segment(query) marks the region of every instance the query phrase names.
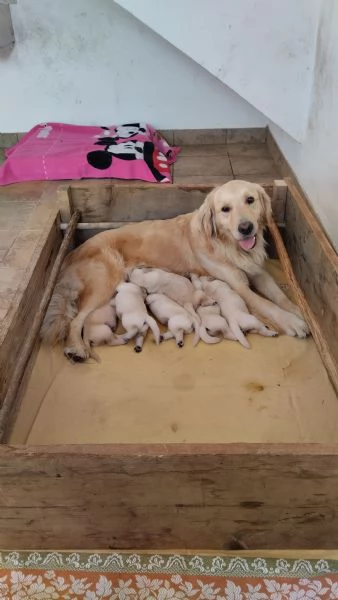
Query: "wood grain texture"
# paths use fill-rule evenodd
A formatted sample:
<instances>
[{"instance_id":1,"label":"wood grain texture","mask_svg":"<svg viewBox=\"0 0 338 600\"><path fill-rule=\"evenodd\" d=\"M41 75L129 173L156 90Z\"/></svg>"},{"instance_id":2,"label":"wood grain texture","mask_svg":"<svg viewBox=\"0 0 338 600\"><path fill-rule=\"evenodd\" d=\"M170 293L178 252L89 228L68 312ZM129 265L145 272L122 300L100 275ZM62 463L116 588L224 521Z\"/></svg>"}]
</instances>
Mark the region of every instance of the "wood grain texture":
<instances>
[{"instance_id":1,"label":"wood grain texture","mask_svg":"<svg viewBox=\"0 0 338 600\"><path fill-rule=\"evenodd\" d=\"M335 508L338 501L338 447L292 445L288 446L236 445L172 445L167 446L94 446L22 448L0 447L1 493L0 500L0 546L11 549L26 548L128 549L175 548L229 548L234 537L249 548L335 548L338 531L338 521Z\"/></svg>"},{"instance_id":2,"label":"wood grain texture","mask_svg":"<svg viewBox=\"0 0 338 600\"><path fill-rule=\"evenodd\" d=\"M50 276L42 294L41 300L32 318L29 328L16 357L14 366L5 396L1 404L0 413L0 443L4 440L5 433L11 416L15 410L19 399L18 393L38 337L41 326L52 295L62 265L66 255L73 240L75 230L80 215L77 210L71 218L63 240L51 270Z\"/></svg>"},{"instance_id":3,"label":"wood grain texture","mask_svg":"<svg viewBox=\"0 0 338 600\"><path fill-rule=\"evenodd\" d=\"M330 347L326 339L315 315L311 309L295 276L290 259L287 252L281 235L276 224L271 220L269 224L269 229L272 235L277 252L283 269L287 279L294 293L297 302L308 324L322 360L327 370L330 379L338 396L338 366L336 361L331 352ZM282 194L285 195L288 189L286 183L282 182L276 182L273 195L275 197ZM338 303L336 306L338 312Z\"/></svg>"},{"instance_id":4,"label":"wood grain texture","mask_svg":"<svg viewBox=\"0 0 338 600\"><path fill-rule=\"evenodd\" d=\"M70 220L73 209L71 193L71 187L68 185L64 186L59 186L57 190L57 198L60 214L61 221L68 223Z\"/></svg>"},{"instance_id":5,"label":"wood grain texture","mask_svg":"<svg viewBox=\"0 0 338 600\"><path fill-rule=\"evenodd\" d=\"M300 193L291 178L287 178L288 190L285 218L286 225L285 232L285 244L294 272L311 310L314 314L325 339L334 363L338 364L338 257L326 236L318 220L313 213L304 197Z\"/></svg>"},{"instance_id":6,"label":"wood grain texture","mask_svg":"<svg viewBox=\"0 0 338 600\"><path fill-rule=\"evenodd\" d=\"M121 222L139 221L150 219L166 219L195 210L200 207L206 196L213 188L216 183L199 182L194 184L182 183L157 185L153 184L112 184L108 181L94 182L78 182L71 185L72 208L81 211L81 220L86 223L107 222ZM284 203L278 199L273 207L274 215L277 222L281 222L281 215L284 215ZM261 183L271 197L272 191L272 180L269 184ZM226 181L228 177L223 177L222 182Z\"/></svg>"},{"instance_id":7,"label":"wood grain texture","mask_svg":"<svg viewBox=\"0 0 338 600\"><path fill-rule=\"evenodd\" d=\"M29 271L27 275L28 281L23 276L22 286L26 286L21 299L3 340L1 340L0 353L0 406L1 408L11 378L22 343L29 330L34 313L43 293L44 288L48 281L49 275L55 260L61 239L61 234L57 223L55 222L46 225L48 233L36 250L38 257L36 264L32 273Z\"/></svg>"}]
</instances>

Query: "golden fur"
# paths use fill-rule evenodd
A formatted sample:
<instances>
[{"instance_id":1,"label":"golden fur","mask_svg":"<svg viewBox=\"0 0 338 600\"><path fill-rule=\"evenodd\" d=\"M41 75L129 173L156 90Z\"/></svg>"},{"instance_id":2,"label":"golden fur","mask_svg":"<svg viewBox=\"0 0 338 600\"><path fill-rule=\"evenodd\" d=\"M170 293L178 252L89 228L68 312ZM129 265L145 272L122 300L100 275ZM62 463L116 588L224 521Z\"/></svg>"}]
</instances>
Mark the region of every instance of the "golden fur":
<instances>
[{"instance_id":1,"label":"golden fur","mask_svg":"<svg viewBox=\"0 0 338 600\"><path fill-rule=\"evenodd\" d=\"M191 272L201 275L206 274L227 282L245 301L249 310L272 322L288 335L307 336L308 329L297 308L285 295L264 269L265 256L263 230L271 211L270 199L261 186L243 181L233 180L213 190L198 210L169 220L149 221L127 225L115 230L106 231L94 236L68 255L63 268L42 328L42 339L49 344L65 340L65 353L68 358L81 361L89 357L89 349L85 346L81 335L84 322L89 313L108 302L117 286L125 277L126 270L139 265L160 268L182 275ZM240 244L243 237L237 229L242 222L251 222L253 229L250 237L255 236L255 245L248 251L241 248ZM261 296L250 289L249 282L257 289ZM75 298L77 314L73 315Z\"/></svg>"}]
</instances>

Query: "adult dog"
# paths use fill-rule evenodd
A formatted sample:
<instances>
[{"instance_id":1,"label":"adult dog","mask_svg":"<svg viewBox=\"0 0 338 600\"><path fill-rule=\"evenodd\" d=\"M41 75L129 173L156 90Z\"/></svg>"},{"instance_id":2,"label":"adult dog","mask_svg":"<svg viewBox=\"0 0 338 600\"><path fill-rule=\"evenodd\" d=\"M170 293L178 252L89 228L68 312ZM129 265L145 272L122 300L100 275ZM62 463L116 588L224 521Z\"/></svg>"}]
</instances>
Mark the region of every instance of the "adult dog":
<instances>
[{"instance_id":1,"label":"adult dog","mask_svg":"<svg viewBox=\"0 0 338 600\"><path fill-rule=\"evenodd\" d=\"M140 265L162 268L179 274L193 272L199 275L208 274L229 284L245 301L250 311L266 319L289 336L305 337L309 332L298 308L285 295L264 268L265 255L263 231L271 212L271 200L261 186L244 181L234 180L214 189L196 211L167 220L149 221L127 225L115 230L106 231L94 236L69 254L64 264L44 321L41 334L45 343L65 342L65 355L73 361L85 361L91 352L85 345L81 335L84 322L90 312L108 302L117 286L125 277L126 269ZM251 284L259 294L252 290Z\"/></svg>"}]
</instances>

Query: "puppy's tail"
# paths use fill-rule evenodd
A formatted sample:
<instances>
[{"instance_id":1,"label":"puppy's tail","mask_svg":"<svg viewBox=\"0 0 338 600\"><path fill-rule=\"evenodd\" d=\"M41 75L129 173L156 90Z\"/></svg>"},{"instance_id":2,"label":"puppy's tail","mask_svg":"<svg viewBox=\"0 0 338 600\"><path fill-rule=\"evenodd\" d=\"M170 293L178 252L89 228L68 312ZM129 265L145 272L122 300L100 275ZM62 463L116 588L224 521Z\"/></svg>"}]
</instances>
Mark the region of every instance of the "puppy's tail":
<instances>
[{"instance_id":1,"label":"puppy's tail","mask_svg":"<svg viewBox=\"0 0 338 600\"><path fill-rule=\"evenodd\" d=\"M208 344L215 344L220 342L222 340L218 337L209 335L206 329L203 325L201 325L199 331L199 335L202 340L203 341Z\"/></svg>"},{"instance_id":2,"label":"puppy's tail","mask_svg":"<svg viewBox=\"0 0 338 600\"><path fill-rule=\"evenodd\" d=\"M56 285L55 289L45 316L41 329L40 335L43 342L50 345L54 345L63 341L67 338L70 324L77 314L78 310L76 303L78 299L81 290L80 285L73 282L71 283L65 279L61 279Z\"/></svg>"},{"instance_id":3,"label":"puppy's tail","mask_svg":"<svg viewBox=\"0 0 338 600\"><path fill-rule=\"evenodd\" d=\"M194 324L197 323L195 324L201 325L201 320L194 307L192 303L185 303L183 306L192 318Z\"/></svg>"},{"instance_id":4,"label":"puppy's tail","mask_svg":"<svg viewBox=\"0 0 338 600\"><path fill-rule=\"evenodd\" d=\"M155 339L157 345L158 344L160 343L160 331L156 321L151 315L148 315L146 319L145 318L145 323L147 323L151 330Z\"/></svg>"},{"instance_id":5,"label":"puppy's tail","mask_svg":"<svg viewBox=\"0 0 338 600\"><path fill-rule=\"evenodd\" d=\"M233 321L229 321L229 326L230 330L233 334L234 335L236 340L244 347L249 349L250 345L248 341L240 327L237 322Z\"/></svg>"}]
</instances>

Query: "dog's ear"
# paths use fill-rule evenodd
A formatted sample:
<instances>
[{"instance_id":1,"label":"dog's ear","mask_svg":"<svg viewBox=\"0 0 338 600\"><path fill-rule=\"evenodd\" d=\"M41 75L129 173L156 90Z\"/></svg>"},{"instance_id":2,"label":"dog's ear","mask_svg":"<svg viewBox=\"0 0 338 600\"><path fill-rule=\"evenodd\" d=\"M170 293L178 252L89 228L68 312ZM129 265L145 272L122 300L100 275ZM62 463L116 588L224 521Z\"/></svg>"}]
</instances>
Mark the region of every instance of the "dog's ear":
<instances>
[{"instance_id":1,"label":"dog's ear","mask_svg":"<svg viewBox=\"0 0 338 600\"><path fill-rule=\"evenodd\" d=\"M216 224L214 206L214 200L215 194L217 187L207 195L205 200L199 210L201 228L202 230L208 238L216 237L217 233L217 229Z\"/></svg>"},{"instance_id":2,"label":"dog's ear","mask_svg":"<svg viewBox=\"0 0 338 600\"><path fill-rule=\"evenodd\" d=\"M257 184L258 194L259 192L259 197L263 210L263 219L264 223L268 223L272 216L271 198L269 196L265 191L262 186L258 185Z\"/></svg>"}]
</instances>

